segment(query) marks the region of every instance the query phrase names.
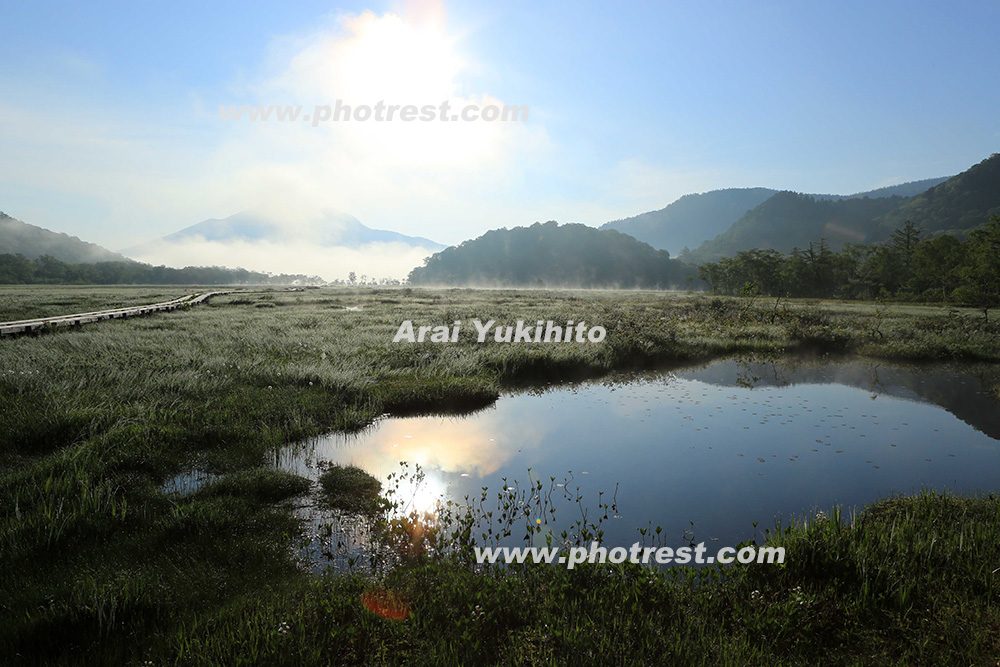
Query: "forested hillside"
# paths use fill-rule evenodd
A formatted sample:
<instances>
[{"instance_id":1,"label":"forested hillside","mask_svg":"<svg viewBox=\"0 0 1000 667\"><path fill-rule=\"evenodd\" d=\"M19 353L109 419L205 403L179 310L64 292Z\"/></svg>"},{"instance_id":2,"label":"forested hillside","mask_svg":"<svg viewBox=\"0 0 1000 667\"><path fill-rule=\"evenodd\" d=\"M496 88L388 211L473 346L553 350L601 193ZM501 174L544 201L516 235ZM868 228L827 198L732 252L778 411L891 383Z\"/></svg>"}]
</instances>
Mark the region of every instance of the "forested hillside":
<instances>
[{"instance_id":1,"label":"forested hillside","mask_svg":"<svg viewBox=\"0 0 1000 667\"><path fill-rule=\"evenodd\" d=\"M611 230L599 230L580 224L562 225L552 221L525 227L489 231L482 236L435 254L426 261L425 266L414 269L409 276L410 283L416 285L444 285L657 288L684 287L686 277L693 272L692 268L670 257L668 252L655 249L627 235Z\"/></svg>"},{"instance_id":2,"label":"forested hillside","mask_svg":"<svg viewBox=\"0 0 1000 667\"><path fill-rule=\"evenodd\" d=\"M76 237L52 231L20 221L0 211L0 254L18 254L32 260L46 254L64 262L91 262L114 261L125 262L130 260L122 255L113 252L96 244L83 241Z\"/></svg>"},{"instance_id":3,"label":"forested hillside","mask_svg":"<svg viewBox=\"0 0 1000 667\"><path fill-rule=\"evenodd\" d=\"M888 213L878 221L879 228L877 235L884 239L907 220L930 233L948 231L967 231L981 224L992 216L1000 214L1000 154L995 154L968 170L908 200L896 209Z\"/></svg>"},{"instance_id":4,"label":"forested hillside","mask_svg":"<svg viewBox=\"0 0 1000 667\"><path fill-rule=\"evenodd\" d=\"M900 206L904 200L900 197L827 200L792 192L779 192L741 217L724 233L705 243L690 254L691 258L698 261L713 260L753 248L775 250L783 253L791 251L795 247L804 247L811 241L824 238L833 249L839 250L845 243L867 241L875 227L875 219Z\"/></svg>"},{"instance_id":5,"label":"forested hillside","mask_svg":"<svg viewBox=\"0 0 1000 667\"><path fill-rule=\"evenodd\" d=\"M721 259L749 249L772 249L784 254L824 238L831 249L839 250L849 243L883 242L908 219L929 235L950 231L962 237L1000 211L1000 154L994 156L945 181L911 197L864 197L833 200L790 192L778 193L746 213L722 234L696 248L689 256L691 260L700 262ZM905 187L896 191L907 192Z\"/></svg>"}]
</instances>

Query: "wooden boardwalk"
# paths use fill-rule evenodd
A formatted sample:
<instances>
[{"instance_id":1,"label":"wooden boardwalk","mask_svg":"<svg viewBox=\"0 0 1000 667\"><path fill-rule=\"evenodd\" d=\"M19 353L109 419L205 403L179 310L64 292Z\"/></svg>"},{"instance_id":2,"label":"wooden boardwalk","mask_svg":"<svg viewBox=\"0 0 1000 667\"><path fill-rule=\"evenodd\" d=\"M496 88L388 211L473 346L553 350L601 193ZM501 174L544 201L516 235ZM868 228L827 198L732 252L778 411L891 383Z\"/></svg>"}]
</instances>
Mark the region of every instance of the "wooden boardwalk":
<instances>
[{"instance_id":1,"label":"wooden boardwalk","mask_svg":"<svg viewBox=\"0 0 1000 667\"><path fill-rule=\"evenodd\" d=\"M88 323L112 319L118 319L143 315L156 312L171 311L201 303L213 296L232 293L234 290L191 294L166 302L98 311L34 319L0 323L0 336L6 336L45 331L56 327L79 326Z\"/></svg>"}]
</instances>

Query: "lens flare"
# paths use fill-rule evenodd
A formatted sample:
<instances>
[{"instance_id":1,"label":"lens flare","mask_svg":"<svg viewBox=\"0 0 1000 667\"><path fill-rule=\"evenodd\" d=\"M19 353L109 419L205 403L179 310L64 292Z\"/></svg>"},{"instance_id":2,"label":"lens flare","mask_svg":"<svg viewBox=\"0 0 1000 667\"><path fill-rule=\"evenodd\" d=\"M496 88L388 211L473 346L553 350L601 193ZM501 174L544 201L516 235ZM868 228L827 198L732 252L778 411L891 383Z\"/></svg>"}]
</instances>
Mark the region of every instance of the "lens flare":
<instances>
[{"instance_id":1,"label":"lens flare","mask_svg":"<svg viewBox=\"0 0 1000 667\"><path fill-rule=\"evenodd\" d=\"M388 620L397 621L406 620L410 614L409 604L397 593L387 590L367 591L362 597L362 605L372 613Z\"/></svg>"}]
</instances>

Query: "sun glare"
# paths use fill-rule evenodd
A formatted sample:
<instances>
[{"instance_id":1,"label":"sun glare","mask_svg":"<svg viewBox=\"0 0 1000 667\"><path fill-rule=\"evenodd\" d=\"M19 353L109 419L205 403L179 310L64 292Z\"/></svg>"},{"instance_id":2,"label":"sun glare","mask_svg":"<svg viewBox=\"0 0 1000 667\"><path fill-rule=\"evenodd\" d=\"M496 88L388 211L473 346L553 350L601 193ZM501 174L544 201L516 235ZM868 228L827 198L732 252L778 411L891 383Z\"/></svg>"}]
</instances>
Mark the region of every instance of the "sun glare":
<instances>
[{"instance_id":1,"label":"sun glare","mask_svg":"<svg viewBox=\"0 0 1000 667\"><path fill-rule=\"evenodd\" d=\"M323 74L326 101L332 105L339 99L344 104L373 106L380 102L387 106L396 106L396 120L335 122L326 125L331 133L352 143L355 154L363 152L370 158L383 157L391 166L417 166L427 168L480 164L496 156L502 144L503 123L453 120L466 107L503 103L487 96L473 96L461 91L459 77L468 65L457 50L458 38L446 32L443 17L432 12L408 11L401 15L390 13L379 16L370 12L344 20L342 35L326 43L322 53L315 52L300 65L318 68ZM423 111L429 106L437 110L434 120L399 121L398 109L412 105ZM446 115L439 112L444 101L451 105Z\"/></svg>"},{"instance_id":2,"label":"sun glare","mask_svg":"<svg viewBox=\"0 0 1000 667\"><path fill-rule=\"evenodd\" d=\"M344 44L342 52L333 54L342 64L342 96L352 101L371 104L378 100L399 104L435 104L454 95L455 78L462 69L462 62L453 50L453 43L437 25L411 25L393 13L380 17L366 12L351 25L356 35Z\"/></svg>"},{"instance_id":3,"label":"sun glare","mask_svg":"<svg viewBox=\"0 0 1000 667\"><path fill-rule=\"evenodd\" d=\"M400 489L400 499L404 504L405 513L416 512L420 514L429 514L434 512L439 501L445 500L445 494L447 490L446 484L431 470L423 469L424 475L420 481L410 484L405 488Z\"/></svg>"}]
</instances>

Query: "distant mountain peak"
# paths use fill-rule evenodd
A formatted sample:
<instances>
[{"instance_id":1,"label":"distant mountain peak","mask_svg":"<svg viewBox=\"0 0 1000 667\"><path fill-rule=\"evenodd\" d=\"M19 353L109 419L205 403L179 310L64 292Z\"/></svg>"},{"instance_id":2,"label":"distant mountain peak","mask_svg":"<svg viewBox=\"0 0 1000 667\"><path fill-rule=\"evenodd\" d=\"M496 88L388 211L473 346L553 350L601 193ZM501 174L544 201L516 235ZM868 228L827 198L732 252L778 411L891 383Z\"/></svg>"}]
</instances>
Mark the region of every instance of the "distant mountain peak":
<instances>
[{"instance_id":1,"label":"distant mountain peak","mask_svg":"<svg viewBox=\"0 0 1000 667\"><path fill-rule=\"evenodd\" d=\"M745 214L781 192L791 192L762 187L729 188L682 196L665 208L606 223L600 229L614 229L626 233L659 249L665 249L677 254L684 248L696 248L725 232ZM909 197L923 192L946 181L948 176L910 182L847 195L794 193L820 201L840 201L852 199L882 199L896 196Z\"/></svg>"},{"instance_id":2,"label":"distant mountain peak","mask_svg":"<svg viewBox=\"0 0 1000 667\"><path fill-rule=\"evenodd\" d=\"M273 210L265 207L246 209L227 217L208 219L152 241L121 251L140 261L177 267L193 265L212 266L240 266L254 270L319 275L327 279L346 278L350 272L381 278L402 278L425 257L446 246L426 238L409 236L392 231L368 228L352 215L330 208L319 210Z\"/></svg>"},{"instance_id":3,"label":"distant mountain peak","mask_svg":"<svg viewBox=\"0 0 1000 667\"><path fill-rule=\"evenodd\" d=\"M130 255L146 255L159 245L198 240L222 242L266 242L280 245L289 243L310 244L319 247L342 247L357 249L372 243L395 243L424 248L433 251L447 247L428 238L408 236L394 231L373 229L364 225L354 216L332 208L327 208L314 213L305 213L297 211L275 211L264 208L251 208L222 219L208 219L157 239L122 251Z\"/></svg>"},{"instance_id":4,"label":"distant mountain peak","mask_svg":"<svg viewBox=\"0 0 1000 667\"><path fill-rule=\"evenodd\" d=\"M722 232L748 210L758 205L774 194L776 190L760 187L750 188L731 188L700 193L684 195L665 208L606 223L600 229L611 229L628 234L659 249L665 249L677 255L684 247L696 247L706 240Z\"/></svg>"}]
</instances>

